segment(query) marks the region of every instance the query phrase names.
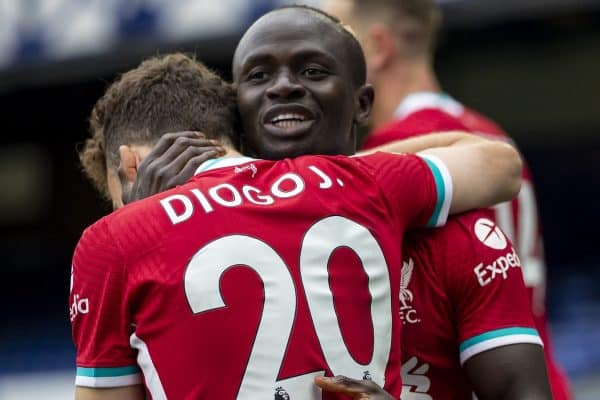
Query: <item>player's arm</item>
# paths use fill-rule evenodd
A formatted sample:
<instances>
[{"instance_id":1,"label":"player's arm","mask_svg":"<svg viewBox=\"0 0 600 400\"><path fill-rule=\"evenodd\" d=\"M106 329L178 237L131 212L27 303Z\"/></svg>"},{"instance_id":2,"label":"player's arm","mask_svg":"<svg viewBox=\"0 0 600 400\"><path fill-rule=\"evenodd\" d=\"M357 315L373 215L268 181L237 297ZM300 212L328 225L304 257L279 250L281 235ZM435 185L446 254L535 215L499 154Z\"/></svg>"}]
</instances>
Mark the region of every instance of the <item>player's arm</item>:
<instances>
[{"instance_id":1,"label":"player's arm","mask_svg":"<svg viewBox=\"0 0 600 400\"><path fill-rule=\"evenodd\" d=\"M447 169L452 181L453 193L450 205L450 214L458 213L472 209L488 207L514 198L519 192L521 181L522 162L518 151L510 145L503 142L489 140L470 134L459 132L445 132L417 137L383 146L377 149L392 152L419 152L420 154L434 156L442 161Z\"/></svg>"},{"instance_id":2,"label":"player's arm","mask_svg":"<svg viewBox=\"0 0 600 400\"><path fill-rule=\"evenodd\" d=\"M115 238L110 231L110 216L102 219L87 229L77 245L73 259L69 305L72 335L76 350L76 397L87 398L109 398L107 393L130 393L133 388L142 384L142 375L136 360L138 356L129 343L132 332L127 291L127 277L124 258Z\"/></svg>"},{"instance_id":3,"label":"player's arm","mask_svg":"<svg viewBox=\"0 0 600 400\"><path fill-rule=\"evenodd\" d=\"M542 347L538 345L525 343L508 345L483 352L471 358L464 364L464 368L479 400L553 400L547 374L544 355Z\"/></svg>"},{"instance_id":4,"label":"player's arm","mask_svg":"<svg viewBox=\"0 0 600 400\"><path fill-rule=\"evenodd\" d=\"M466 214L460 217L460 223L455 222L448 228L452 229L452 243L446 243L436 257L437 268L445 277L448 292L455 311L455 325L459 340L460 361L470 380L477 396L481 400L552 400L541 339L538 334L530 311L527 290L523 282L520 260L511 242L492 220L487 219L485 214L478 212Z\"/></svg>"},{"instance_id":5,"label":"player's arm","mask_svg":"<svg viewBox=\"0 0 600 400\"><path fill-rule=\"evenodd\" d=\"M98 388L76 387L75 394L75 400L146 400L146 394L143 385L137 385L115 388Z\"/></svg>"},{"instance_id":6,"label":"player's arm","mask_svg":"<svg viewBox=\"0 0 600 400\"><path fill-rule=\"evenodd\" d=\"M363 155L373 153L377 151L395 153L417 153L431 148L446 147L458 144L477 143L481 141L479 136L474 135L467 132L458 130L448 131L440 131L433 132L412 137L406 139L398 140L363 151L359 152L358 155Z\"/></svg>"}]
</instances>

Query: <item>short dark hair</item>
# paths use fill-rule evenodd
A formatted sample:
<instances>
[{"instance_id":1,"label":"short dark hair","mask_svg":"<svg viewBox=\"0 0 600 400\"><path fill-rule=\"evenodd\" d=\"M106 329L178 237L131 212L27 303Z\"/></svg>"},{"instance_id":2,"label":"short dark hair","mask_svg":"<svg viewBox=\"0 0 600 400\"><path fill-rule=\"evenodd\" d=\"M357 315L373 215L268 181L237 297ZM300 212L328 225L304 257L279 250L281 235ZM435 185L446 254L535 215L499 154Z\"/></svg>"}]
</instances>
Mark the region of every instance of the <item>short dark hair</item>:
<instances>
[{"instance_id":1,"label":"short dark hair","mask_svg":"<svg viewBox=\"0 0 600 400\"><path fill-rule=\"evenodd\" d=\"M322 21L329 24L347 40L349 55L352 59L352 63L351 63L353 83L356 87L360 87L366 83L366 65L365 56L362 47L353 32L336 17L320 9L306 5L287 5L276 8L267 14L288 9L293 9L305 11L318 18Z\"/></svg>"},{"instance_id":2,"label":"short dark hair","mask_svg":"<svg viewBox=\"0 0 600 400\"><path fill-rule=\"evenodd\" d=\"M415 54L431 54L434 50L437 38L442 22L442 15L440 7L434 0L352 0L354 14L357 18L366 17L374 17L387 25L391 28L399 35L403 37Z\"/></svg>"},{"instance_id":3,"label":"short dark hair","mask_svg":"<svg viewBox=\"0 0 600 400\"><path fill-rule=\"evenodd\" d=\"M238 116L236 104L236 93L230 85L191 56L178 53L153 57L144 61L136 68L127 72L114 81L94 106L89 122L91 137L87 139L79 155L84 172L96 188L104 195L108 197L107 167L116 168L119 162L118 147L124 144L154 144L164 133L180 131L201 131L209 137L232 143L238 143Z\"/></svg>"}]
</instances>

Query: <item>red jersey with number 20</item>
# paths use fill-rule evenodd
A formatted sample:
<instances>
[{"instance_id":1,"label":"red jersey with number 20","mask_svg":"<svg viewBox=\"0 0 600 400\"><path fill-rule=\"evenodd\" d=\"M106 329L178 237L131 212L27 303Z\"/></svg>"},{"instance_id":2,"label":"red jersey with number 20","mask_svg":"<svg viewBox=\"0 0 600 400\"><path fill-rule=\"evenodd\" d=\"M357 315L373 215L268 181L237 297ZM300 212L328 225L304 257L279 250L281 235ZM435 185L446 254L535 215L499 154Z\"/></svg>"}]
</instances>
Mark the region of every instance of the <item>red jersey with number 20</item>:
<instances>
[{"instance_id":1,"label":"red jersey with number 20","mask_svg":"<svg viewBox=\"0 0 600 400\"><path fill-rule=\"evenodd\" d=\"M372 379L398 398L401 393L399 327L396 296L400 289L401 251L397 242L408 228L439 225L445 222L453 189L445 166L436 158L378 153L362 157L324 157L310 156L276 162L250 159L222 159L202 165L202 172L185 185L129 205L100 220L85 231L75 251L70 301L73 336L77 349L77 385L92 387L117 387L143 382L153 399L195 399L336 399L339 395L321 394L313 384L314 376L342 374L358 379Z\"/></svg>"},{"instance_id":2,"label":"red jersey with number 20","mask_svg":"<svg viewBox=\"0 0 600 400\"><path fill-rule=\"evenodd\" d=\"M496 222L514 243L522 265L521 271L529 294L528 303L532 309L535 325L544 343L544 349L554 400L567 400L571 398L568 381L562 370L554 358L551 343L545 306L545 266L540 225L539 225L535 194L531 174L528 167L524 165L522 187L518 197L512 201L500 204L487 217ZM468 131L495 139L511 141L507 134L495 123L444 94L422 92L408 95L397 109L395 115L396 119L370 135L362 147L367 149L393 141L429 133L456 130ZM410 354L410 348L414 345L409 341L403 341L403 355ZM420 330L421 338L430 333ZM453 380L449 380L451 387L456 387ZM452 398L450 389L448 396L439 398ZM449 376L448 371L440 376ZM453 240L449 236L446 240Z\"/></svg>"}]
</instances>

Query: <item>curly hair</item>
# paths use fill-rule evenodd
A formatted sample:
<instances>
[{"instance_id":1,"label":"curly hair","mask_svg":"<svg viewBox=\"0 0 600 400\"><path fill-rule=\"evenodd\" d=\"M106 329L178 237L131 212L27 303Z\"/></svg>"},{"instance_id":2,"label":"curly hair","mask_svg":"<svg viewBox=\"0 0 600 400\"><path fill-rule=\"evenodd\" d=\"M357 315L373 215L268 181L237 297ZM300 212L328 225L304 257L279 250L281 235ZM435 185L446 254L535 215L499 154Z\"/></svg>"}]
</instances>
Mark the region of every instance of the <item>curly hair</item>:
<instances>
[{"instance_id":1,"label":"curly hair","mask_svg":"<svg viewBox=\"0 0 600 400\"><path fill-rule=\"evenodd\" d=\"M125 73L114 81L94 106L89 121L90 134L79 154L81 165L86 175L98 191L108 198L107 170L118 168L119 159L118 148L124 144L152 145L166 132L189 131L200 131L206 134L208 138L214 138L230 144L238 142L239 119L236 104L236 93L232 86L192 57L179 53L148 58L136 68Z\"/></svg>"}]
</instances>

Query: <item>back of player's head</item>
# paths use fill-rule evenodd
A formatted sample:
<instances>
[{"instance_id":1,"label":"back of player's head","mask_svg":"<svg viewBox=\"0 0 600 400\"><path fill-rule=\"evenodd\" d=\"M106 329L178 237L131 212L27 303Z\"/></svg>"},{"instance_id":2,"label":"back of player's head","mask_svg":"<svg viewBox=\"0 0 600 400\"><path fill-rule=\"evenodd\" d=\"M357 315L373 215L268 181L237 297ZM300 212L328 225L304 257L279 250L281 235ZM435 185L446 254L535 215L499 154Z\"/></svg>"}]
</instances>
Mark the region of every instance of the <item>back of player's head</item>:
<instances>
[{"instance_id":1,"label":"back of player's head","mask_svg":"<svg viewBox=\"0 0 600 400\"><path fill-rule=\"evenodd\" d=\"M107 193L107 168L117 168L119 161L118 147L124 144L153 145L164 133L182 131L201 131L211 138L215 138L231 143L237 143L237 115L235 93L232 87L194 58L179 53L149 58L142 62L138 67L123 74L110 85L103 96L96 103L90 116L90 129L92 137L87 140L80 154L80 160L86 174L100 192Z\"/></svg>"},{"instance_id":2,"label":"back of player's head","mask_svg":"<svg viewBox=\"0 0 600 400\"><path fill-rule=\"evenodd\" d=\"M352 69L353 84L357 87L364 85L366 81L366 63L364 54L361 46L351 29L345 25L336 17L320 9L305 5L287 5L275 9L267 13L257 20L248 30L244 36L252 33L253 28L260 27L261 23L269 24L270 18L276 18L277 14L285 12L294 12L303 13L306 17L311 18L314 23L327 25L339 35L341 45L345 47L348 60L345 60L348 67ZM243 45L244 37L241 38L238 49ZM234 77L235 75L235 70L236 58L234 55Z\"/></svg>"},{"instance_id":3,"label":"back of player's head","mask_svg":"<svg viewBox=\"0 0 600 400\"><path fill-rule=\"evenodd\" d=\"M442 21L441 11L435 0L342 0L350 2L353 21L361 20L369 22L377 22L382 23L392 29L398 39L403 41L405 47L413 56L428 55L434 50L436 40Z\"/></svg>"}]
</instances>

